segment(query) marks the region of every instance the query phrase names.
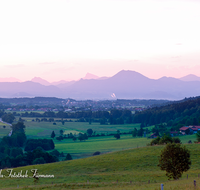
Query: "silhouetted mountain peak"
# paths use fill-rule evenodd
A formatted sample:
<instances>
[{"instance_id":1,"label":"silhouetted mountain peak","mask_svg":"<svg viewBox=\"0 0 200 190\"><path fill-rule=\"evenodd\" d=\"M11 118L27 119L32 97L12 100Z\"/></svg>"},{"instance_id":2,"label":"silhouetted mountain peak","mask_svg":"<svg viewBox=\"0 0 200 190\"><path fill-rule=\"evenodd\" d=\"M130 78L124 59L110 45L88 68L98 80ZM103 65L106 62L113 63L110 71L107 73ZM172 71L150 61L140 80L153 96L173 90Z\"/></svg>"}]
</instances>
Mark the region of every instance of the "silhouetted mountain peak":
<instances>
[{"instance_id":1,"label":"silhouetted mountain peak","mask_svg":"<svg viewBox=\"0 0 200 190\"><path fill-rule=\"evenodd\" d=\"M126 99L132 99L136 98L145 99L153 98L160 99L181 99L187 97L199 96L200 92L200 81L193 81L187 82L176 78L168 77L163 77L159 79L151 79L135 71L126 70L122 70L113 76L109 78L102 80L101 81L99 77L96 81L94 77L89 74L84 78L78 81L72 81L62 84L56 85L58 86L49 85L50 83L36 76L32 81L22 82L15 82L11 83L7 82L0 82L0 97L4 97L37 96L49 96L67 98L69 97L77 99L111 99L114 97ZM189 75L189 77L197 77L194 75ZM89 79L94 78L91 80L85 80L87 78Z\"/></svg>"},{"instance_id":2,"label":"silhouetted mountain peak","mask_svg":"<svg viewBox=\"0 0 200 190\"><path fill-rule=\"evenodd\" d=\"M162 76L164 77L162 77L157 80L163 80L161 81L169 80L167 81L172 80L180 80L172 77Z\"/></svg>"},{"instance_id":3,"label":"silhouetted mountain peak","mask_svg":"<svg viewBox=\"0 0 200 190\"><path fill-rule=\"evenodd\" d=\"M144 79L149 79L149 78L135 71L127 70L121 70L121 71L117 73L117 74L110 78L121 79L123 80L124 79L141 80Z\"/></svg>"},{"instance_id":4,"label":"silhouetted mountain peak","mask_svg":"<svg viewBox=\"0 0 200 190\"><path fill-rule=\"evenodd\" d=\"M99 77L90 73L87 73L85 77L82 79L98 79Z\"/></svg>"},{"instance_id":5,"label":"silhouetted mountain peak","mask_svg":"<svg viewBox=\"0 0 200 190\"><path fill-rule=\"evenodd\" d=\"M197 76L193 74L189 74L189 75L179 78L180 80L185 81L200 81L200 77Z\"/></svg>"},{"instance_id":6,"label":"silhouetted mountain peak","mask_svg":"<svg viewBox=\"0 0 200 190\"><path fill-rule=\"evenodd\" d=\"M30 81L34 82L39 83L46 86L51 85L49 82L39 77L35 77Z\"/></svg>"}]
</instances>

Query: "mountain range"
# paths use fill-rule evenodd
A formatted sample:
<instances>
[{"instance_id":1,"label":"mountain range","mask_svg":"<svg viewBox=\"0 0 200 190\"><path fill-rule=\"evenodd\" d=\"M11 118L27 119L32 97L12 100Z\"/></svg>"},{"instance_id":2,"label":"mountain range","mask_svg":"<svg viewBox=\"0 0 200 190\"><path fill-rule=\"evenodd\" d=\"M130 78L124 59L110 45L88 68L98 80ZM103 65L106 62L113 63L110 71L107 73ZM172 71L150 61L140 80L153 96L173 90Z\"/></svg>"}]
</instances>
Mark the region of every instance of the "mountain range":
<instances>
[{"instance_id":1,"label":"mountain range","mask_svg":"<svg viewBox=\"0 0 200 190\"><path fill-rule=\"evenodd\" d=\"M51 97L67 98L82 99L125 99L166 99L175 100L182 99L186 97L192 97L200 95L200 77L193 75L188 75L179 79L170 77L163 77L159 79L151 79L137 72L128 70L123 70L111 77L100 77L88 73L85 77L77 81L60 81L52 83L38 77L33 78L31 81L21 82L0 82L0 97L5 97L9 98L14 97L34 97L38 96Z\"/></svg>"}]
</instances>

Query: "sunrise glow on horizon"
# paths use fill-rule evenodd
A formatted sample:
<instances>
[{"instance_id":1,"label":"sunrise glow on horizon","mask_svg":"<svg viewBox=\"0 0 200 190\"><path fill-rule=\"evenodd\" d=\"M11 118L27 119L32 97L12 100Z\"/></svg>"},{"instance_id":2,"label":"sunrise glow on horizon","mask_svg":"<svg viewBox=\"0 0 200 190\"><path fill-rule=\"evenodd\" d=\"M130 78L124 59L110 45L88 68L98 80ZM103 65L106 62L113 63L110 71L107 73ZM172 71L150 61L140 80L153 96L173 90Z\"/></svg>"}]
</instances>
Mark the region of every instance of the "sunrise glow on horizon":
<instances>
[{"instance_id":1,"label":"sunrise glow on horizon","mask_svg":"<svg viewBox=\"0 0 200 190\"><path fill-rule=\"evenodd\" d=\"M140 1L134 0L36 0L32 1L22 0L9 0L0 2L0 16L1 20L0 41L0 67L1 73L0 78L15 77L22 81L29 80L35 77L40 77L51 82L62 80L76 80L83 77L89 72L100 77L107 76L112 76L121 70L134 70L150 78L156 79L165 76L178 78L190 74L194 74L200 76L200 2L193 0L177 0L173 1L143 0Z\"/></svg>"}]
</instances>

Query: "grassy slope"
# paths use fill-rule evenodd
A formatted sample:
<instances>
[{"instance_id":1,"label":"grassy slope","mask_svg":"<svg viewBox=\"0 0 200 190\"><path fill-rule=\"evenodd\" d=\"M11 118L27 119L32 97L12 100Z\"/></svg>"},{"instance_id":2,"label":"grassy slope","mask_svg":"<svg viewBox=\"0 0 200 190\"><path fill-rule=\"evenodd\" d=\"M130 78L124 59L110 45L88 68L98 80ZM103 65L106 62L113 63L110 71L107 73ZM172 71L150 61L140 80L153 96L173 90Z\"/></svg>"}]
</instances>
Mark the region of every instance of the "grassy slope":
<instances>
[{"instance_id":1,"label":"grassy slope","mask_svg":"<svg viewBox=\"0 0 200 190\"><path fill-rule=\"evenodd\" d=\"M68 188L73 189L81 189L86 187L94 189L158 189L161 183L164 183L166 189L190 189L190 185L192 188L192 182L195 178L197 181L197 185L200 185L199 181L197 177L200 172L200 163L199 156L200 158L199 144L192 144L190 145L186 145L191 152L192 166L190 170L178 181L172 181L168 182L164 172L157 167L158 161L158 157L163 146L145 147L116 152L88 158L49 164L30 166L15 169L13 171L28 170L30 175L30 170L34 168L38 169L40 174L51 174L55 175L55 179L48 179L40 178L36 186L42 188L43 185L47 186L43 189L63 189ZM22 179L0 178L1 184L4 184L4 188L7 187L27 186L31 186L35 187L33 179ZM185 181L187 173L189 175L189 179ZM150 180L150 184L148 184L148 180ZM129 184L131 180L133 184ZM1 172L5 174L5 171ZM119 183L116 183L117 179ZM89 185L87 182L88 179Z\"/></svg>"},{"instance_id":2,"label":"grassy slope","mask_svg":"<svg viewBox=\"0 0 200 190\"><path fill-rule=\"evenodd\" d=\"M77 141L75 142L71 139L64 140L60 142L59 142L55 140L55 148L61 152L68 153L72 154L73 158L87 157L92 155L94 152L99 151L103 153L127 149L146 146L150 141L150 139L144 138L134 138L130 135L121 135L121 139L117 140L112 136L98 137L92 137L87 140L84 142Z\"/></svg>"},{"instance_id":3,"label":"grassy slope","mask_svg":"<svg viewBox=\"0 0 200 190\"><path fill-rule=\"evenodd\" d=\"M68 153L72 154L73 158L81 158L91 156L95 151L99 151L104 153L109 152L123 150L133 148L141 147L145 147L151 140L152 139L142 138L134 138L130 135L121 135L121 139L117 140L112 136L98 137L92 137L85 141L86 142L81 142L79 141L73 142L72 139L67 139L60 142L56 140L54 140L55 144L55 148L61 152ZM194 135L190 135L186 136L180 136L179 138L181 139L182 143L186 143L190 140L192 140L192 142L196 140L196 136Z\"/></svg>"}]
</instances>

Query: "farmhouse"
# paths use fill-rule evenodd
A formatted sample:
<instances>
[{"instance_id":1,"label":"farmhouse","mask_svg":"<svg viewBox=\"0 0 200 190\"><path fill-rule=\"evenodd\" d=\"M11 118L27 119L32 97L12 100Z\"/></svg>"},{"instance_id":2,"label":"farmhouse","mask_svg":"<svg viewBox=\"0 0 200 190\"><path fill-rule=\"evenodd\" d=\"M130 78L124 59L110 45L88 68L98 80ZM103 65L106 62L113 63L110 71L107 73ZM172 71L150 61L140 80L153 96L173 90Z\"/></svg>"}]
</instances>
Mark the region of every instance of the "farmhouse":
<instances>
[{"instance_id":1,"label":"farmhouse","mask_svg":"<svg viewBox=\"0 0 200 190\"><path fill-rule=\"evenodd\" d=\"M199 130L200 132L200 126L185 126L183 127L182 127L179 129L180 131L183 135L188 134L193 134L198 132Z\"/></svg>"},{"instance_id":2,"label":"farmhouse","mask_svg":"<svg viewBox=\"0 0 200 190\"><path fill-rule=\"evenodd\" d=\"M156 138L157 137L156 133L153 133L152 136L151 134L149 138Z\"/></svg>"},{"instance_id":3,"label":"farmhouse","mask_svg":"<svg viewBox=\"0 0 200 190\"><path fill-rule=\"evenodd\" d=\"M193 133L198 133L196 132L200 131L200 126L192 126L191 129L195 132ZM190 126L189 125L189 127L190 127Z\"/></svg>"}]
</instances>

